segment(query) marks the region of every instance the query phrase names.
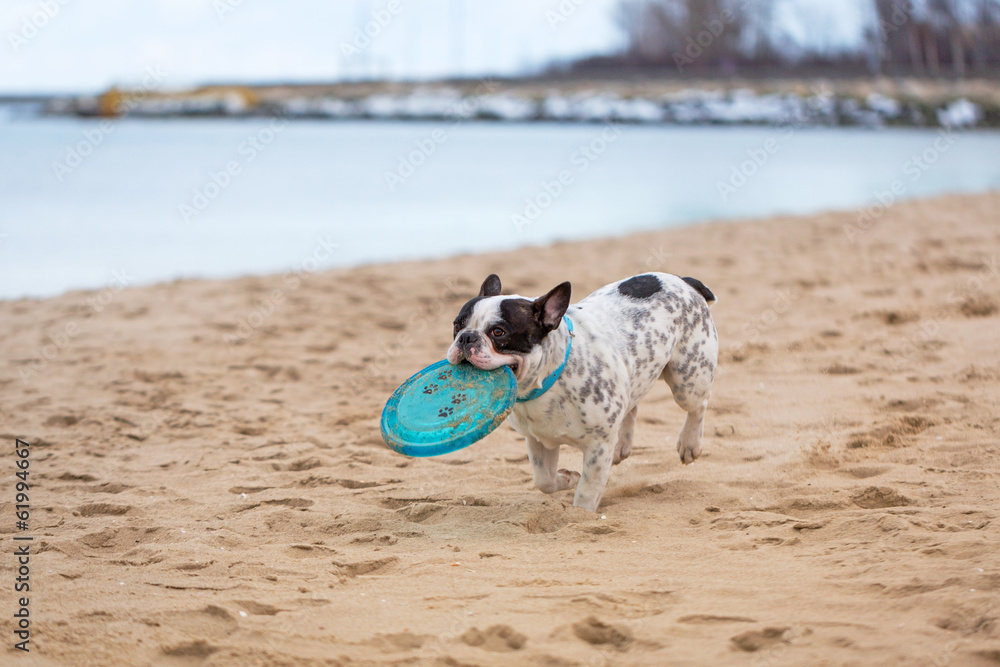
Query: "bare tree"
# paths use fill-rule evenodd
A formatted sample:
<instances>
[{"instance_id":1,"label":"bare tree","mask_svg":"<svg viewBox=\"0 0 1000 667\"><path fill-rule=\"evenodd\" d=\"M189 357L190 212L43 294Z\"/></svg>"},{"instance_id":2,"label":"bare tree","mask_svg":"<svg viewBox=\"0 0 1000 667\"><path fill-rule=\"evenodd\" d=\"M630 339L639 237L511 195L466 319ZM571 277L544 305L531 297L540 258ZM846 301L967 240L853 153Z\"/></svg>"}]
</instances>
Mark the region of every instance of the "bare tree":
<instances>
[{"instance_id":1,"label":"bare tree","mask_svg":"<svg viewBox=\"0 0 1000 667\"><path fill-rule=\"evenodd\" d=\"M972 59L974 68L977 74L981 76L986 74L990 64L997 65L1000 58L1000 0L976 0L973 9Z\"/></svg>"},{"instance_id":2,"label":"bare tree","mask_svg":"<svg viewBox=\"0 0 1000 667\"><path fill-rule=\"evenodd\" d=\"M675 62L677 57L689 58L699 68L717 67L744 55L744 33L751 13L744 8L745 3L734 0L625 0L619 7L617 21L626 34L628 42L627 56L638 62L648 64L663 64ZM752 46L758 48L767 43L763 36L771 26L762 24ZM758 6L769 6L772 0L759 0Z\"/></svg>"},{"instance_id":3,"label":"bare tree","mask_svg":"<svg viewBox=\"0 0 1000 667\"><path fill-rule=\"evenodd\" d=\"M749 58L758 62L774 60L777 56L774 35L774 2L770 0L755 3L752 9L746 4L736 4L729 10L738 14L738 19L742 25L741 35L742 39L741 50Z\"/></svg>"},{"instance_id":4,"label":"bare tree","mask_svg":"<svg viewBox=\"0 0 1000 667\"><path fill-rule=\"evenodd\" d=\"M996 62L998 55L995 48L1000 0L925 0L918 2L911 0L873 0L877 24L867 48L878 52L882 62L894 70L920 75L939 76L947 66L953 75L960 78L967 74L970 58L978 74L987 73L990 62Z\"/></svg>"},{"instance_id":5,"label":"bare tree","mask_svg":"<svg viewBox=\"0 0 1000 667\"><path fill-rule=\"evenodd\" d=\"M964 51L962 37L962 25L959 15L959 5L962 0L927 0L928 5L927 10L930 29L928 33L928 54L932 61L932 73L938 74L940 70L939 46L947 45L950 50L949 58L954 74L959 77L964 76Z\"/></svg>"},{"instance_id":6,"label":"bare tree","mask_svg":"<svg viewBox=\"0 0 1000 667\"><path fill-rule=\"evenodd\" d=\"M636 65L663 66L684 62L686 68L729 72L737 65L763 66L779 61L792 62L803 55L816 61L843 66L855 66L866 60L870 71L938 76L946 72L960 79L973 71L979 76L1000 72L1000 0L866 0L870 5L868 24L863 29L863 46L856 52L839 52L835 44L823 39L824 24L821 15L805 15L812 41L805 44L778 43L782 36L774 9L781 0L620 0L617 19L627 38L626 59Z\"/></svg>"},{"instance_id":7,"label":"bare tree","mask_svg":"<svg viewBox=\"0 0 1000 667\"><path fill-rule=\"evenodd\" d=\"M871 38L875 43L868 47L876 52L873 57L879 58L879 65L874 69L881 71L883 62L895 70L906 69L913 71L922 71L924 66L920 19L915 13L915 8L911 0L874 0L874 12L876 25L871 31Z\"/></svg>"}]
</instances>

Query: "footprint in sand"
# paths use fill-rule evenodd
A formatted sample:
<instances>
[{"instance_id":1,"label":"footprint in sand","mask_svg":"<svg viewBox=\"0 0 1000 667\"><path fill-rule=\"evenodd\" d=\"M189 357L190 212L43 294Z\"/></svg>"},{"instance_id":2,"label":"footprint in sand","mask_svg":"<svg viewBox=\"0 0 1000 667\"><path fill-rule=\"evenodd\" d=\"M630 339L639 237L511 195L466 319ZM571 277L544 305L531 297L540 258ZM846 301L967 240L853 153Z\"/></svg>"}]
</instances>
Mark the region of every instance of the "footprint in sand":
<instances>
[{"instance_id":1,"label":"footprint in sand","mask_svg":"<svg viewBox=\"0 0 1000 667\"><path fill-rule=\"evenodd\" d=\"M97 478L89 474L84 473L82 474L78 474L67 472L65 472L55 479L62 481L75 481L92 482L97 481Z\"/></svg>"},{"instance_id":2,"label":"footprint in sand","mask_svg":"<svg viewBox=\"0 0 1000 667\"><path fill-rule=\"evenodd\" d=\"M678 623L695 624L732 623L755 623L757 620L749 617L706 614L694 614L681 617L677 621Z\"/></svg>"},{"instance_id":3,"label":"footprint in sand","mask_svg":"<svg viewBox=\"0 0 1000 667\"><path fill-rule=\"evenodd\" d=\"M333 561L334 568L335 566L343 576L352 577L376 573L392 565L399 560L395 557L385 558L348 563Z\"/></svg>"},{"instance_id":4,"label":"footprint in sand","mask_svg":"<svg viewBox=\"0 0 1000 667\"><path fill-rule=\"evenodd\" d=\"M118 494L133 487L119 483L108 482L88 487L88 490L97 493Z\"/></svg>"},{"instance_id":5,"label":"footprint in sand","mask_svg":"<svg viewBox=\"0 0 1000 667\"><path fill-rule=\"evenodd\" d=\"M115 538L117 537L118 531L108 528L104 528L103 530L85 535L79 538L78 541L86 546L96 549L101 549L115 546Z\"/></svg>"},{"instance_id":6,"label":"footprint in sand","mask_svg":"<svg viewBox=\"0 0 1000 667\"><path fill-rule=\"evenodd\" d=\"M546 499L539 505L531 504L526 516L520 519L515 518L510 521L521 527L530 534L535 534L556 532L571 523L585 524L593 524L596 517L593 513L578 507L568 506L558 500Z\"/></svg>"},{"instance_id":7,"label":"footprint in sand","mask_svg":"<svg viewBox=\"0 0 1000 667\"><path fill-rule=\"evenodd\" d=\"M220 650L219 647L214 646L203 640L198 640L193 642L186 642L170 646L161 647L161 651L165 656L179 658L192 658L202 660Z\"/></svg>"},{"instance_id":8,"label":"footprint in sand","mask_svg":"<svg viewBox=\"0 0 1000 667\"><path fill-rule=\"evenodd\" d=\"M81 421L81 417L72 415L57 415L47 418L43 424L46 426L50 426L69 427L74 425Z\"/></svg>"},{"instance_id":9,"label":"footprint in sand","mask_svg":"<svg viewBox=\"0 0 1000 667\"><path fill-rule=\"evenodd\" d=\"M385 485L382 483L371 481L363 481L348 479L337 479L333 481L343 488L352 489L363 489ZM389 483L397 483L394 481L390 481Z\"/></svg>"},{"instance_id":10,"label":"footprint in sand","mask_svg":"<svg viewBox=\"0 0 1000 667\"><path fill-rule=\"evenodd\" d=\"M912 500L901 494L891 487L880 487L870 486L852 495L852 501L859 507L866 509L875 509L891 507L907 506L912 504Z\"/></svg>"},{"instance_id":11,"label":"footprint in sand","mask_svg":"<svg viewBox=\"0 0 1000 667\"><path fill-rule=\"evenodd\" d=\"M261 615L272 616L282 611L286 611L267 604L260 603L255 601L247 600L236 600L232 603L241 608L250 615Z\"/></svg>"},{"instance_id":12,"label":"footprint in sand","mask_svg":"<svg viewBox=\"0 0 1000 667\"><path fill-rule=\"evenodd\" d=\"M297 472L314 469L324 465L323 461L317 457L310 457L302 459L288 463L287 470Z\"/></svg>"},{"instance_id":13,"label":"footprint in sand","mask_svg":"<svg viewBox=\"0 0 1000 667\"><path fill-rule=\"evenodd\" d=\"M81 505L74 510L74 514L85 517L102 516L119 516L127 513L134 508L129 505L119 505L107 503L90 503Z\"/></svg>"},{"instance_id":14,"label":"footprint in sand","mask_svg":"<svg viewBox=\"0 0 1000 667\"><path fill-rule=\"evenodd\" d=\"M892 423L884 424L867 431L853 434L848 441L847 445L848 449L885 448L893 448L904 447L909 444L909 437L920 433L935 424L931 421L923 417L912 415L906 415Z\"/></svg>"},{"instance_id":15,"label":"footprint in sand","mask_svg":"<svg viewBox=\"0 0 1000 667\"><path fill-rule=\"evenodd\" d=\"M418 635L408 632L400 632L402 633L382 634L378 634L373 638L364 643L379 649L384 652L390 653L404 651L415 650L421 648L426 641L432 638L430 635Z\"/></svg>"},{"instance_id":16,"label":"footprint in sand","mask_svg":"<svg viewBox=\"0 0 1000 667\"><path fill-rule=\"evenodd\" d=\"M596 645L609 645L621 651L627 650L633 641L631 631L625 626L605 623L593 615L583 620L573 624L572 628L575 635L583 641Z\"/></svg>"},{"instance_id":17,"label":"footprint in sand","mask_svg":"<svg viewBox=\"0 0 1000 667\"><path fill-rule=\"evenodd\" d=\"M277 505L295 508L308 508L315 504L314 501L301 498L287 498L283 499L266 500L262 504L269 505Z\"/></svg>"},{"instance_id":18,"label":"footprint in sand","mask_svg":"<svg viewBox=\"0 0 1000 667\"><path fill-rule=\"evenodd\" d=\"M126 527L118 528L106 527L97 532L86 534L76 540L91 548L100 549L116 547L123 548L132 548L138 544L162 543L171 539L168 531L160 527L151 526L146 528Z\"/></svg>"},{"instance_id":19,"label":"footprint in sand","mask_svg":"<svg viewBox=\"0 0 1000 667\"><path fill-rule=\"evenodd\" d=\"M768 627L761 630L748 631L731 637L731 641L736 649L748 652L754 652L774 646L781 643L786 643L790 640L788 636L790 629L789 627Z\"/></svg>"},{"instance_id":20,"label":"footprint in sand","mask_svg":"<svg viewBox=\"0 0 1000 667\"><path fill-rule=\"evenodd\" d=\"M856 466L837 471L840 474L845 475L859 479L866 479L881 475L891 470L890 466Z\"/></svg>"},{"instance_id":21,"label":"footprint in sand","mask_svg":"<svg viewBox=\"0 0 1000 667\"><path fill-rule=\"evenodd\" d=\"M459 638L467 645L494 652L509 652L519 650L524 647L527 640L526 636L518 632L508 625L498 624L490 627L484 632L475 627L469 629Z\"/></svg>"},{"instance_id":22,"label":"footprint in sand","mask_svg":"<svg viewBox=\"0 0 1000 667\"><path fill-rule=\"evenodd\" d=\"M336 553L336 550L322 545L298 544L294 544L287 547L286 551L291 557L298 558L310 558L325 557Z\"/></svg>"},{"instance_id":23,"label":"footprint in sand","mask_svg":"<svg viewBox=\"0 0 1000 667\"><path fill-rule=\"evenodd\" d=\"M234 486L229 489L229 493L240 495L241 494L252 494L268 490L274 487L266 486Z\"/></svg>"},{"instance_id":24,"label":"footprint in sand","mask_svg":"<svg viewBox=\"0 0 1000 667\"><path fill-rule=\"evenodd\" d=\"M206 562L194 562L177 565L171 568L180 571L198 571L206 568L212 565L217 561L211 560Z\"/></svg>"},{"instance_id":25,"label":"footprint in sand","mask_svg":"<svg viewBox=\"0 0 1000 667\"><path fill-rule=\"evenodd\" d=\"M237 630L239 625L234 616L224 608L216 605L209 605L202 608L189 610L156 614L145 622L167 627L178 631L188 636L206 638L199 641L226 636Z\"/></svg>"}]
</instances>

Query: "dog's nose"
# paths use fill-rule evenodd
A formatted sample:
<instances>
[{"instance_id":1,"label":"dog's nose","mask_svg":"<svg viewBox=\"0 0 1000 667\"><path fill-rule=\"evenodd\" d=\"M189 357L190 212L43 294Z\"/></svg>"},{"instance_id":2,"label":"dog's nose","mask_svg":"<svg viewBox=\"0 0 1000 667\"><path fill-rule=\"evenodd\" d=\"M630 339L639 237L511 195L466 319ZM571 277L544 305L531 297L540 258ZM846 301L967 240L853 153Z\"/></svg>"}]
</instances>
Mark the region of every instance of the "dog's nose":
<instances>
[{"instance_id":1,"label":"dog's nose","mask_svg":"<svg viewBox=\"0 0 1000 667\"><path fill-rule=\"evenodd\" d=\"M467 349L478 342L478 337L476 333L468 331L460 333L457 340L459 347Z\"/></svg>"}]
</instances>

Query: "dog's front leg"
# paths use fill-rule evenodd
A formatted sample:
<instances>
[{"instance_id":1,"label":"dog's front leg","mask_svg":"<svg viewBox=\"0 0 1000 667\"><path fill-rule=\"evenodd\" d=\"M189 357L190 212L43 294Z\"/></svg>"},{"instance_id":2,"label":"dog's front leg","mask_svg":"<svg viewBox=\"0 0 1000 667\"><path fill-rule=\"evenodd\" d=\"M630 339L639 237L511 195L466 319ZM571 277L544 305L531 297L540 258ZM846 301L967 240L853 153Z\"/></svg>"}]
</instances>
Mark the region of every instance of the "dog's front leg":
<instances>
[{"instance_id":1,"label":"dog's front leg","mask_svg":"<svg viewBox=\"0 0 1000 667\"><path fill-rule=\"evenodd\" d=\"M585 450L583 470L582 475L578 484L574 501L574 505L582 507L591 511L596 511L603 495L610 471L615 447L611 443L616 442L616 437L607 442L599 442L593 444Z\"/></svg>"},{"instance_id":2,"label":"dog's front leg","mask_svg":"<svg viewBox=\"0 0 1000 667\"><path fill-rule=\"evenodd\" d=\"M536 439L528 436L527 441L529 456L532 465L534 485L544 493L549 494L574 487L580 478L580 473L564 470L557 470L559 455L559 447L549 449Z\"/></svg>"}]
</instances>

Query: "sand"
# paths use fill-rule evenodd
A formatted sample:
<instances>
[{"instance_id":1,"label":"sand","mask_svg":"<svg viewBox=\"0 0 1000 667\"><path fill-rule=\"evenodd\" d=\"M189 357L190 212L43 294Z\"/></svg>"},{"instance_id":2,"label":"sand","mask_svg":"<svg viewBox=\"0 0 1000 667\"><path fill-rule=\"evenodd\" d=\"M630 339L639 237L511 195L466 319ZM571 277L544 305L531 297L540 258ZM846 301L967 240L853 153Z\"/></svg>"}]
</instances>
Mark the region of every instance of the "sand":
<instances>
[{"instance_id":1,"label":"sand","mask_svg":"<svg viewBox=\"0 0 1000 667\"><path fill-rule=\"evenodd\" d=\"M0 428L4 450L0 577L4 595L1 663L48 665L885 665L987 665L1000 663L1000 312L1000 193L904 203L859 224L857 212L708 225L521 251L292 276L200 281L0 303ZM723 347L700 460L682 467L674 446L684 416L663 385L640 406L634 454L613 471L604 503L596 514L572 507L571 491L547 496L533 489L524 445L508 424L466 450L433 459L409 460L382 445L377 419L387 397L408 375L444 356L458 308L490 271L501 274L507 291L536 295L567 279L579 297L608 282L651 269L699 277L720 297L713 311ZM30 655L13 652L13 447L15 434L31 442L32 568ZM579 453L564 448L562 464L579 469Z\"/></svg>"}]
</instances>

